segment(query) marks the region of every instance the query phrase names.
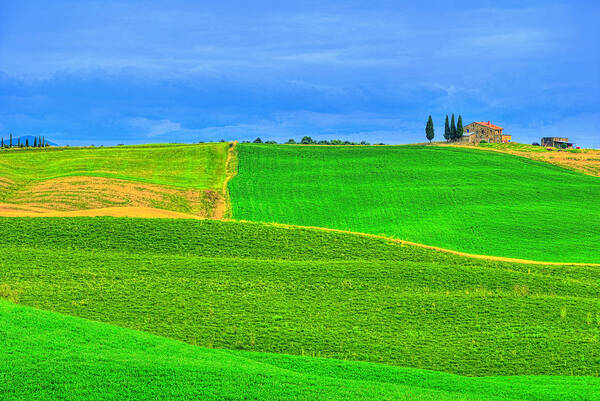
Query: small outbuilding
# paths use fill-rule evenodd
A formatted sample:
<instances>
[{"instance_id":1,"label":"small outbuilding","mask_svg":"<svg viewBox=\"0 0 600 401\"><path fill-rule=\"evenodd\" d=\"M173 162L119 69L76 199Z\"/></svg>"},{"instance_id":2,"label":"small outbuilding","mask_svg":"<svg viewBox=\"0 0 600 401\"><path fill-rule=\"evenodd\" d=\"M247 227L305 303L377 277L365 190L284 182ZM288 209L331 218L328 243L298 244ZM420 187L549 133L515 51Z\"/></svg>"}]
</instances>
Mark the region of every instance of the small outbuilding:
<instances>
[{"instance_id":1,"label":"small outbuilding","mask_svg":"<svg viewBox=\"0 0 600 401\"><path fill-rule=\"evenodd\" d=\"M564 137L543 137L541 140L541 146L549 147L564 148L573 148L574 144L569 142L568 138Z\"/></svg>"}]
</instances>

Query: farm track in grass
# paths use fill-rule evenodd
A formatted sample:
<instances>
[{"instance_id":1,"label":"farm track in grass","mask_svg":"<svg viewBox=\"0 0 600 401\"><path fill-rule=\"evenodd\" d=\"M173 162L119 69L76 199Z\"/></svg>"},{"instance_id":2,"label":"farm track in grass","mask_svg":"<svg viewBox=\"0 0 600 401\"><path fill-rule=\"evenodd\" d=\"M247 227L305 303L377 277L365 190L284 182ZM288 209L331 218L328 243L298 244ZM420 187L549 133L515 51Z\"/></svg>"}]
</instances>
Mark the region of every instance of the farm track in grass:
<instances>
[{"instance_id":1,"label":"farm track in grass","mask_svg":"<svg viewBox=\"0 0 600 401\"><path fill-rule=\"evenodd\" d=\"M4 205L0 212L8 211L3 215L14 215L15 211L30 211L32 216L39 212L70 212L119 207L135 207L159 209L205 217L212 217L218 205L223 202L228 143L217 144L125 146L107 148L61 149L37 149L0 152L0 201Z\"/></svg>"},{"instance_id":2,"label":"farm track in grass","mask_svg":"<svg viewBox=\"0 0 600 401\"><path fill-rule=\"evenodd\" d=\"M0 389L3 400L38 400L55 399L88 400L92 393L97 400L129 400L150 399L173 400L340 400L495 400L589 400L600 398L600 379L592 377L546 377L542 376L469 378L437 372L339 360L202 348L136 331L16 305L0 300L0 363L2 367Z\"/></svg>"},{"instance_id":3,"label":"farm track in grass","mask_svg":"<svg viewBox=\"0 0 600 401\"><path fill-rule=\"evenodd\" d=\"M231 201L228 186L229 181L234 177L237 172L237 157L236 146L238 142L235 141L230 143L227 153L225 178L223 182L222 192L223 196L218 201L214 209L213 218L220 219L231 217Z\"/></svg>"},{"instance_id":4,"label":"farm track in grass","mask_svg":"<svg viewBox=\"0 0 600 401\"><path fill-rule=\"evenodd\" d=\"M388 236L408 241L470 254L567 263L600 263L600 181L596 178L541 162L497 152L484 152L472 149L432 146L320 147L312 146L240 144L237 149L239 155L238 174L229 184L234 219L323 227Z\"/></svg>"},{"instance_id":5,"label":"farm track in grass","mask_svg":"<svg viewBox=\"0 0 600 401\"><path fill-rule=\"evenodd\" d=\"M200 346L326 357L426 369L473 376L508 375L600 375L600 269L596 266L533 265L474 259L377 238L338 232L244 222L180 219L52 218L0 218L0 236L4 257L0 259L0 296L21 304L144 331Z\"/></svg>"}]
</instances>

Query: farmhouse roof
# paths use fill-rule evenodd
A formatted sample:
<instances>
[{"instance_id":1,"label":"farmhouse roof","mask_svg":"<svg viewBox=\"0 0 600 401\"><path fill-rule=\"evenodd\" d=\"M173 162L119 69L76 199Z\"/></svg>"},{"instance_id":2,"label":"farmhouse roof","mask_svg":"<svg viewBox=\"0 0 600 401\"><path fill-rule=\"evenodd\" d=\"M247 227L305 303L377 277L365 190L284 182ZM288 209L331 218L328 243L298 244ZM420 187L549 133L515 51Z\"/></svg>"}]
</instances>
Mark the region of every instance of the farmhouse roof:
<instances>
[{"instance_id":1,"label":"farmhouse roof","mask_svg":"<svg viewBox=\"0 0 600 401\"><path fill-rule=\"evenodd\" d=\"M492 128L492 129L503 130L503 128L499 126L490 123L492 122L488 121L486 122L475 122L475 124L479 124L484 126Z\"/></svg>"}]
</instances>

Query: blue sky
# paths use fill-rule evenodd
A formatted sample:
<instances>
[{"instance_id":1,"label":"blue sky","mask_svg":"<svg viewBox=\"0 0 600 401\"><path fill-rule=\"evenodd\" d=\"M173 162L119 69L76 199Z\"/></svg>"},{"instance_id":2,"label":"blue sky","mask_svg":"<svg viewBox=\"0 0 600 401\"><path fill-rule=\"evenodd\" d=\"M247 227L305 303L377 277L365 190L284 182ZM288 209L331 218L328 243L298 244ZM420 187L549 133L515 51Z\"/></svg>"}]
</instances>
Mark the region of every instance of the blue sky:
<instances>
[{"instance_id":1,"label":"blue sky","mask_svg":"<svg viewBox=\"0 0 600 401\"><path fill-rule=\"evenodd\" d=\"M488 120L502 126L518 142L531 142L543 136L564 135L583 146L600 146L600 2L591 1L377 1L216 2L200 1L0 1L0 135L43 135L58 143L71 145L164 142L188 142L260 138L282 140L309 135L319 139L334 138L391 143L410 143L424 140L424 128L429 113L434 117L437 139L442 138L445 113L461 113L465 122Z\"/></svg>"}]
</instances>

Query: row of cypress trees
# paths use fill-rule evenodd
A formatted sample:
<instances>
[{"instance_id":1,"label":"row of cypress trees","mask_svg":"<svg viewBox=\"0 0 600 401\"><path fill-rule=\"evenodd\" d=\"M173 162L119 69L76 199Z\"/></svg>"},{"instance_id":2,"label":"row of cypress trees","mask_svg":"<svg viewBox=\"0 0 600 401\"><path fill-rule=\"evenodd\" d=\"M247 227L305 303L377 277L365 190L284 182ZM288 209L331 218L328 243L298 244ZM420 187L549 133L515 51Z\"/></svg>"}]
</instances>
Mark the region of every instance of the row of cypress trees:
<instances>
[{"instance_id":1,"label":"row of cypress trees","mask_svg":"<svg viewBox=\"0 0 600 401\"><path fill-rule=\"evenodd\" d=\"M3 136L0 140L0 148L27 147L45 147L49 146L45 141L45 136L34 137L33 144L30 145L28 137L26 138L25 143L21 143L21 139L19 137L16 144L13 141L13 135L10 133L9 142L5 143Z\"/></svg>"},{"instance_id":2,"label":"row of cypress trees","mask_svg":"<svg viewBox=\"0 0 600 401\"><path fill-rule=\"evenodd\" d=\"M445 123L444 138L449 142L459 141L462 137L464 132L461 115L458 116L458 120L455 125L455 117L453 113L451 117L451 122L449 123L448 115L446 115ZM434 127L433 121L431 115L430 115L426 124L426 138L431 142L435 136Z\"/></svg>"},{"instance_id":3,"label":"row of cypress trees","mask_svg":"<svg viewBox=\"0 0 600 401\"><path fill-rule=\"evenodd\" d=\"M448 141L452 142L460 140L462 138L464 131L462 121L462 117L460 114L456 125L455 124L455 117L452 113L450 125L449 122L448 115L446 115L445 124L444 138Z\"/></svg>"}]
</instances>

